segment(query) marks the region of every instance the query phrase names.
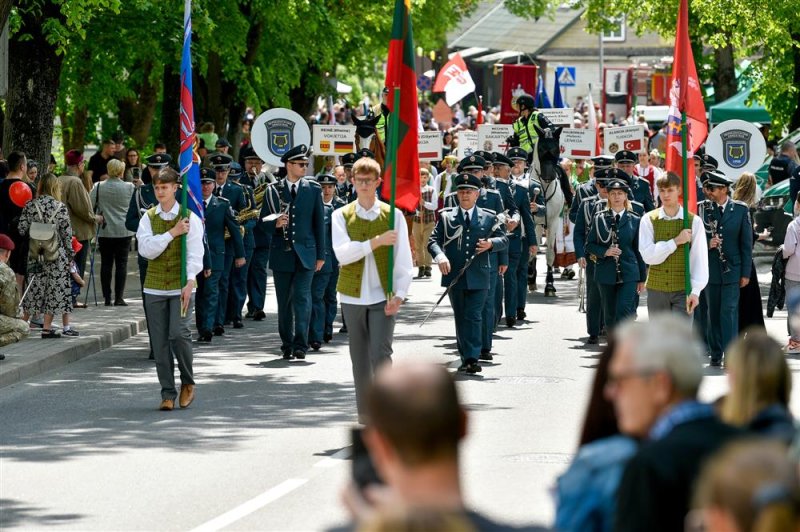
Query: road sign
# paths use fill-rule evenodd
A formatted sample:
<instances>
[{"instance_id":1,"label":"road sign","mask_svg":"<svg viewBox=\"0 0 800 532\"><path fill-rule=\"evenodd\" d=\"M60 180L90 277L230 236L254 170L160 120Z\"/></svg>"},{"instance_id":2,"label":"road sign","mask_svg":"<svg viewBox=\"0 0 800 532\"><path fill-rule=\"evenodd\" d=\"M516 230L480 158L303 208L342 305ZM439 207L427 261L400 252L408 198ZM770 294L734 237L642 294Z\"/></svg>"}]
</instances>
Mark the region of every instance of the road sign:
<instances>
[{"instance_id":1,"label":"road sign","mask_svg":"<svg viewBox=\"0 0 800 532\"><path fill-rule=\"evenodd\" d=\"M417 78L417 86L418 90L423 91L427 91L431 90L432 86L432 79L424 75L422 75Z\"/></svg>"},{"instance_id":2,"label":"road sign","mask_svg":"<svg viewBox=\"0 0 800 532\"><path fill-rule=\"evenodd\" d=\"M556 68L556 76L558 79L561 87L571 87L576 86L576 67L568 66L562 66Z\"/></svg>"}]
</instances>

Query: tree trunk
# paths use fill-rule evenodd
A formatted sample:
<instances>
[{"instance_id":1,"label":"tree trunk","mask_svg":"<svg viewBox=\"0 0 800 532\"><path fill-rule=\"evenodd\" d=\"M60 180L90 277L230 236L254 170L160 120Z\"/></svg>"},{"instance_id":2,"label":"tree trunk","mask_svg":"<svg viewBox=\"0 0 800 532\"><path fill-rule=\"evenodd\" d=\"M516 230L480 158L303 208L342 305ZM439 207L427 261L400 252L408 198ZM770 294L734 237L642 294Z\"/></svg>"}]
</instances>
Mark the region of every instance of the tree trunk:
<instances>
[{"instance_id":1,"label":"tree trunk","mask_svg":"<svg viewBox=\"0 0 800 532\"><path fill-rule=\"evenodd\" d=\"M8 20L13 3L13 0L0 0L0 33L5 26Z\"/></svg>"},{"instance_id":2,"label":"tree trunk","mask_svg":"<svg viewBox=\"0 0 800 532\"><path fill-rule=\"evenodd\" d=\"M232 144L231 155L235 161L238 161L239 155L239 150L242 139L242 131L240 124L246 108L245 103L238 101L229 105L228 119L230 126L230 130L227 137Z\"/></svg>"},{"instance_id":3,"label":"tree trunk","mask_svg":"<svg viewBox=\"0 0 800 532\"><path fill-rule=\"evenodd\" d=\"M69 120L68 116L66 112L62 110L59 114L60 121L61 125L61 133L63 146L72 146L72 131L69 125ZM64 152L68 151L66 148Z\"/></svg>"},{"instance_id":4,"label":"tree trunk","mask_svg":"<svg viewBox=\"0 0 800 532\"><path fill-rule=\"evenodd\" d=\"M126 129L134 140L136 146L144 146L147 142L153 124L159 93L159 85L158 80L152 80L152 73L154 66L152 62L148 62L143 67L143 80L137 91L139 97L132 104L132 121L128 130Z\"/></svg>"},{"instance_id":5,"label":"tree trunk","mask_svg":"<svg viewBox=\"0 0 800 532\"><path fill-rule=\"evenodd\" d=\"M180 73L171 64L167 64L164 69L162 109L161 116L161 132L159 141L166 144L168 152L176 163L180 150L180 77Z\"/></svg>"},{"instance_id":6,"label":"tree trunk","mask_svg":"<svg viewBox=\"0 0 800 532\"><path fill-rule=\"evenodd\" d=\"M22 21L26 40L21 41L18 34L9 39L9 87L6 103L3 144L7 148L7 152L18 150L24 151L30 160L49 161L51 150L57 99L64 56L57 55L55 47L47 41L42 32L43 23L49 19L63 19L60 10L60 5L46 1L37 13L22 13Z\"/></svg>"},{"instance_id":7,"label":"tree trunk","mask_svg":"<svg viewBox=\"0 0 800 532\"><path fill-rule=\"evenodd\" d=\"M223 86L221 63L221 59L218 53L212 51L208 56L208 66L206 80L207 93L206 96L206 109L205 120L213 122L215 127L215 132L221 137L226 135L227 109L224 103ZM213 147L206 147L213 151Z\"/></svg>"},{"instance_id":8,"label":"tree trunk","mask_svg":"<svg viewBox=\"0 0 800 532\"><path fill-rule=\"evenodd\" d=\"M72 129L71 142L69 145L65 144L65 150L74 149L83 150L85 144L88 122L88 111L86 107L76 108L72 117Z\"/></svg>"},{"instance_id":9,"label":"tree trunk","mask_svg":"<svg viewBox=\"0 0 800 532\"><path fill-rule=\"evenodd\" d=\"M715 103L718 103L728 99L736 94L738 89L736 79L733 48L730 43L722 48L715 48L714 53L716 65L716 70L713 79Z\"/></svg>"},{"instance_id":10,"label":"tree trunk","mask_svg":"<svg viewBox=\"0 0 800 532\"><path fill-rule=\"evenodd\" d=\"M297 87L293 88L289 91L289 96L292 109L299 114L306 120L316 108L316 87L318 87L321 74L315 66L309 64L303 74Z\"/></svg>"},{"instance_id":11,"label":"tree trunk","mask_svg":"<svg viewBox=\"0 0 800 532\"><path fill-rule=\"evenodd\" d=\"M793 47L794 53L793 84L795 88L800 87L800 33L792 33L792 40L796 46ZM792 131L800 126L800 92L795 92L795 107L789 125L789 130Z\"/></svg>"}]
</instances>

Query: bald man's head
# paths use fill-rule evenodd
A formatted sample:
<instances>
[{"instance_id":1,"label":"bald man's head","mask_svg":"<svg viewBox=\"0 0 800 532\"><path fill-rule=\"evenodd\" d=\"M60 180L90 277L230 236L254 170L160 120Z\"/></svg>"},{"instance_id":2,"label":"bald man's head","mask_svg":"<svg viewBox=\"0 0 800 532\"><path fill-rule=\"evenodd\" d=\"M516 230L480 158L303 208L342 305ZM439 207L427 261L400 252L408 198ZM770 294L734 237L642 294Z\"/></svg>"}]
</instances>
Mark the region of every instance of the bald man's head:
<instances>
[{"instance_id":1,"label":"bald man's head","mask_svg":"<svg viewBox=\"0 0 800 532\"><path fill-rule=\"evenodd\" d=\"M460 405L454 381L450 375L443 367L434 365L408 365L385 366L378 372L368 395L368 405L371 428L382 434L406 466L411 467L445 459L456 460L459 442L466 434L466 416Z\"/></svg>"}]
</instances>

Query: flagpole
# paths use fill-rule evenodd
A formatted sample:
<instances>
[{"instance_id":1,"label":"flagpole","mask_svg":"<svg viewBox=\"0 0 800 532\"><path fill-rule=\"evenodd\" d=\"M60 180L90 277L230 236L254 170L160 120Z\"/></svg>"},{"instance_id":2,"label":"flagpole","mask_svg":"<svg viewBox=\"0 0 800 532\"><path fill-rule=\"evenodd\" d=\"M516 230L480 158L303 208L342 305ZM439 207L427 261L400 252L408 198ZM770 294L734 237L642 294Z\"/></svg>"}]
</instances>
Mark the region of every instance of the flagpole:
<instances>
[{"instance_id":1,"label":"flagpole","mask_svg":"<svg viewBox=\"0 0 800 532\"><path fill-rule=\"evenodd\" d=\"M188 170L181 168L181 188L182 186L180 217L183 218L188 217ZM188 234L181 235L181 287L184 288L188 284L187 261L187 242ZM185 10L184 15L184 49L191 40L191 0L185 0L184 5ZM188 311L181 306L181 316L186 317ZM183 64L185 57L182 56L182 72L184 68ZM182 129L182 124L179 124L179 129ZM181 87L181 93L183 92L183 87ZM181 94L181 101L184 96ZM189 68L191 64L189 61Z\"/></svg>"},{"instance_id":2,"label":"flagpole","mask_svg":"<svg viewBox=\"0 0 800 532\"><path fill-rule=\"evenodd\" d=\"M688 142L687 137L688 124L685 109L681 113L681 142L682 162L683 184L683 229L691 229L688 206L689 190L690 186L696 185L688 182L688 175L687 146ZM688 309L688 298L691 293L690 262L690 242L684 245L684 267L685 273L684 277L685 287L685 291L687 298L687 311ZM682 86L680 90L686 90Z\"/></svg>"},{"instance_id":3,"label":"flagpole","mask_svg":"<svg viewBox=\"0 0 800 532\"><path fill-rule=\"evenodd\" d=\"M401 92L399 87L394 87L393 92L393 109L390 115L389 150L389 154L391 154L391 162L390 205L389 224L392 231L395 227L395 208L398 158L399 113L401 105L400 94ZM394 245L391 245L388 250L387 287L387 301L390 302L393 297Z\"/></svg>"}]
</instances>

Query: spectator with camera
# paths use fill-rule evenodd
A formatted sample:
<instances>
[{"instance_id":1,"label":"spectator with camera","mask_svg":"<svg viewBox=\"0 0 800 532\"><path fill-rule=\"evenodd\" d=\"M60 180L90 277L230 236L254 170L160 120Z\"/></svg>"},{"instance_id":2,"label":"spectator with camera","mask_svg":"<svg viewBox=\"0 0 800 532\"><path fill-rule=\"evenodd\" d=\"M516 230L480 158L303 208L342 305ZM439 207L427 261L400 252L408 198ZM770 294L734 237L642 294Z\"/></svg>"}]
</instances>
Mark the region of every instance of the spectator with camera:
<instances>
[{"instance_id":1,"label":"spectator with camera","mask_svg":"<svg viewBox=\"0 0 800 532\"><path fill-rule=\"evenodd\" d=\"M134 184L134 186L138 188L142 183L142 179L143 167L139 151L133 147L127 150L125 157L125 171L123 180Z\"/></svg>"},{"instance_id":2,"label":"spectator with camera","mask_svg":"<svg viewBox=\"0 0 800 532\"><path fill-rule=\"evenodd\" d=\"M134 234L125 227L125 221L134 188L133 184L121 180L126 164L116 159L108 161L108 179L95 184L90 195L94 212L102 216L104 221L98 230L98 242L102 261L100 274L102 291L106 306L112 306L111 291L112 270L116 269L114 277L114 306L128 306L123 297L127 275L127 264L131 238Z\"/></svg>"}]
</instances>

